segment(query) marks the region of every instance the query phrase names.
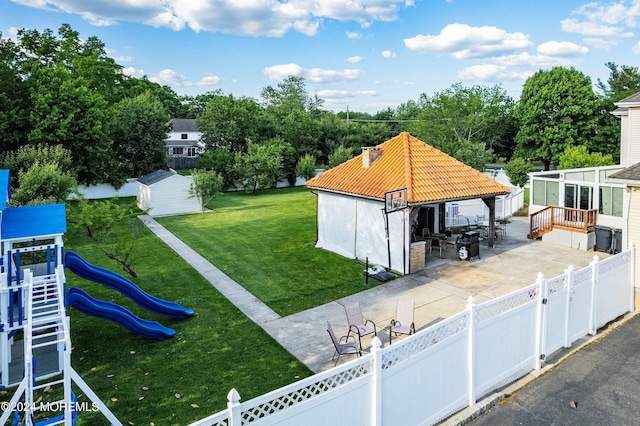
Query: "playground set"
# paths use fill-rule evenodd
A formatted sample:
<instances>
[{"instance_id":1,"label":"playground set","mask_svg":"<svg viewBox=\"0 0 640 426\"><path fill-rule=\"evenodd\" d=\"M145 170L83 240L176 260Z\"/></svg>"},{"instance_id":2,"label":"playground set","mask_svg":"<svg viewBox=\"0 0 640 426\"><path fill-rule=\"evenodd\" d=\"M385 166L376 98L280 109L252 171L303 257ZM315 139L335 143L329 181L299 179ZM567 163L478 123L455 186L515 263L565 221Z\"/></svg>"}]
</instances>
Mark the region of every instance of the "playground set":
<instances>
[{"instance_id":1,"label":"playground set","mask_svg":"<svg viewBox=\"0 0 640 426\"><path fill-rule=\"evenodd\" d=\"M0 387L18 386L11 400L2 404L0 425L5 425L10 419L13 425L75 425L79 405L72 390L72 381L92 401L91 408L96 409L113 425L122 425L71 366L71 344L67 311L69 305L86 314L112 321L145 338L160 340L174 336L175 331L157 322L143 319L117 304L96 299L80 288L66 286L65 268L82 278L107 286L123 294L142 307L154 313L175 318L186 318L193 315L193 311L178 304L151 296L122 275L89 263L76 253L64 251L63 235L66 231L66 210L64 204L17 207L6 207L10 197L9 170L0 170L0 241L2 253L0 260ZM63 400L43 403L33 395L45 389L59 389L62 387ZM36 421L39 411L44 420Z\"/></svg>"}]
</instances>

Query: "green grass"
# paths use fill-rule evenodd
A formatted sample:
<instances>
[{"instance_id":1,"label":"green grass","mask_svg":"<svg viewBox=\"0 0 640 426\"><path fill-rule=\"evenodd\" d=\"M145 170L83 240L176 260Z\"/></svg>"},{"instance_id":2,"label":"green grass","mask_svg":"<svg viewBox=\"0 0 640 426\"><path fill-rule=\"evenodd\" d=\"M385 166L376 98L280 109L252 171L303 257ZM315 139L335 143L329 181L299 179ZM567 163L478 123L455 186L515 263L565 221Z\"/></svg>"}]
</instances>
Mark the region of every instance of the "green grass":
<instances>
[{"instance_id":1,"label":"green grass","mask_svg":"<svg viewBox=\"0 0 640 426\"><path fill-rule=\"evenodd\" d=\"M363 290L363 265L329 251L315 248L316 234L316 196L302 187L266 191L253 195L242 192L225 194L212 200L208 206L213 211L202 214L157 218L159 222L213 264L281 315L285 316L317 306Z\"/></svg>"},{"instance_id":2,"label":"green grass","mask_svg":"<svg viewBox=\"0 0 640 426\"><path fill-rule=\"evenodd\" d=\"M176 330L176 337L157 342L139 337L112 322L88 316L70 308L73 349L72 365L123 424L146 425L185 425L226 408L226 394L235 387L245 401L312 375L311 371L244 315L200 275L153 234L147 231L138 243L132 263L139 277L131 281L158 298L176 301L195 311L195 317L184 320L174 320L151 313L135 305L127 298L104 286L81 279L67 270L67 285L80 287L96 298L117 303L143 318L157 321ZM363 290L362 264L316 247L315 196L301 187L266 191L253 195L242 193L227 193L214 199L209 205L213 212L157 219L164 225L217 266L283 316L322 304ZM109 259L86 237L70 229L64 237L66 250L75 251L91 263L124 274L119 265ZM107 424L100 413L80 413L78 425ZM87 400L76 388L80 401Z\"/></svg>"},{"instance_id":3,"label":"green grass","mask_svg":"<svg viewBox=\"0 0 640 426\"><path fill-rule=\"evenodd\" d=\"M235 387L244 401L313 374L308 369L223 297L202 277L149 231L140 241L133 264L139 276L134 282L150 294L168 300L174 300L195 311L195 316L185 320L175 320L153 314L136 306L125 297L106 287L82 279L67 270L68 285L81 287L97 298L121 304L143 318L157 321L176 330L176 337L156 342L136 336L115 323L91 317L70 308L73 349L72 365L98 395L124 424L184 425L226 408L226 394ZM65 249L77 252L88 261L121 273L119 266L108 259L84 236L69 232L65 235ZM78 424L93 425L106 423L99 413L81 413Z\"/></svg>"}]
</instances>

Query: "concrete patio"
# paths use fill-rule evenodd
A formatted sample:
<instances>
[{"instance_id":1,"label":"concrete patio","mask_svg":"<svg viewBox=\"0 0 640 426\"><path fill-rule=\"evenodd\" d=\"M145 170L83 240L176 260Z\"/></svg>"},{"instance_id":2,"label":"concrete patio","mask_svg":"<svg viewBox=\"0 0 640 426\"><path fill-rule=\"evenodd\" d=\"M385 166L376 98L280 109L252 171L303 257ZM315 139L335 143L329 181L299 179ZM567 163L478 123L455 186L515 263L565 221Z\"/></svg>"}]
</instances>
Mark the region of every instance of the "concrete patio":
<instances>
[{"instance_id":1,"label":"concrete patio","mask_svg":"<svg viewBox=\"0 0 640 426\"><path fill-rule=\"evenodd\" d=\"M547 279L560 274L571 265L578 269L588 265L596 254L601 258L608 257L607 253L573 249L526 238L529 227L527 217L513 217L508 225L506 238L496 240L494 249L487 248L486 241L480 243L480 259L474 258L470 261L459 261L455 248L443 253L442 258L434 251L433 256L427 256L425 270L384 283L370 279L370 288L362 292L294 315L266 321L260 325L288 350L316 373L333 367L334 363L331 359L334 349L326 329L326 322L329 321L338 337L347 334L348 326L343 304L358 300L365 318L375 322L378 329L378 336L385 346L389 341L388 326L396 311L396 301L401 298L415 301L415 318L416 332L436 322L464 310L469 297L473 296L475 303L481 303L536 282L536 275L541 272ZM362 339L364 351L370 350L370 335ZM342 356L341 363L354 356Z\"/></svg>"}]
</instances>

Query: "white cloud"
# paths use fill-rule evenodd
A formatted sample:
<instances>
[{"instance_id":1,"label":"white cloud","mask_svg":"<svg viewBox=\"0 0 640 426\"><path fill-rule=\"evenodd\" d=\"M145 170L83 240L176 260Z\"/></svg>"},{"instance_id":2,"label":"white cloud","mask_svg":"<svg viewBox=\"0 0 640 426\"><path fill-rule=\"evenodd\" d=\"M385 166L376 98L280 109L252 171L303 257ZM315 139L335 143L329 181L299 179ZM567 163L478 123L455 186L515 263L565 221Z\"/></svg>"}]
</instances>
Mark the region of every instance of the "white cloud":
<instances>
[{"instance_id":1,"label":"white cloud","mask_svg":"<svg viewBox=\"0 0 640 426\"><path fill-rule=\"evenodd\" d=\"M360 56L354 56L347 58L347 61L351 63L357 63L361 62L364 58Z\"/></svg>"},{"instance_id":2,"label":"white cloud","mask_svg":"<svg viewBox=\"0 0 640 426\"><path fill-rule=\"evenodd\" d=\"M450 54L457 59L464 59L494 56L498 54L516 51L527 48L532 44L528 36L522 33L509 33L504 30L492 26L474 27L464 24L450 24L443 28L439 35L419 35L404 40L405 45L408 49L423 52L438 54Z\"/></svg>"},{"instance_id":3,"label":"white cloud","mask_svg":"<svg viewBox=\"0 0 640 426\"><path fill-rule=\"evenodd\" d=\"M157 83L161 85L167 85L173 87L189 87L193 85L192 81L187 80L185 76L174 71L170 69L164 69L156 75L149 78L150 81Z\"/></svg>"},{"instance_id":4,"label":"white cloud","mask_svg":"<svg viewBox=\"0 0 640 426\"><path fill-rule=\"evenodd\" d=\"M347 39L348 38L353 40L356 39L361 39L362 37L362 35L360 33L356 32L346 32Z\"/></svg>"},{"instance_id":5,"label":"white cloud","mask_svg":"<svg viewBox=\"0 0 640 426\"><path fill-rule=\"evenodd\" d=\"M618 43L616 39L610 39L596 38L588 37L583 39L583 42L597 49L608 50L612 47L617 45Z\"/></svg>"},{"instance_id":6,"label":"white cloud","mask_svg":"<svg viewBox=\"0 0 640 426\"><path fill-rule=\"evenodd\" d=\"M338 98L343 99L347 98L351 98L355 96L355 94L349 91L345 90L321 90L317 92L317 93L319 97L324 99L327 98L334 98L332 99Z\"/></svg>"},{"instance_id":7,"label":"white cloud","mask_svg":"<svg viewBox=\"0 0 640 426\"><path fill-rule=\"evenodd\" d=\"M326 83L356 80L362 73L362 70L356 69L332 70L317 68L306 69L296 64L283 64L265 68L264 73L272 80L282 80L291 75L303 77L309 82L314 83Z\"/></svg>"},{"instance_id":8,"label":"white cloud","mask_svg":"<svg viewBox=\"0 0 640 426\"><path fill-rule=\"evenodd\" d=\"M516 72L508 70L507 67L496 65L486 64L484 65L478 65L469 67L459 71L458 70L457 77L464 80L498 81L512 80L519 81L517 80L524 81L533 74L533 71Z\"/></svg>"},{"instance_id":9,"label":"white cloud","mask_svg":"<svg viewBox=\"0 0 640 426\"><path fill-rule=\"evenodd\" d=\"M632 48L632 52L635 54L640 54L640 40L639 42L635 44Z\"/></svg>"},{"instance_id":10,"label":"white cloud","mask_svg":"<svg viewBox=\"0 0 640 426\"><path fill-rule=\"evenodd\" d=\"M374 21L390 22L397 19L400 8L414 6L414 0L385 0L353 1L326 0L322 1L300 0L284 2L272 0L232 1L228 0L98 0L94 1L78 0L13 0L14 2L30 7L64 12L78 15L92 24L98 26L114 25L122 21L139 22L158 27L165 27L180 31L187 26L197 32L201 31L218 32L240 35L280 37L292 30L309 35L316 35L322 21L328 19L346 22L355 22L365 29Z\"/></svg>"},{"instance_id":11,"label":"white cloud","mask_svg":"<svg viewBox=\"0 0 640 426\"><path fill-rule=\"evenodd\" d=\"M126 68L122 68L121 72L125 75L136 78L141 78L145 76L146 74L144 70L133 68L135 67L124 67Z\"/></svg>"},{"instance_id":12,"label":"white cloud","mask_svg":"<svg viewBox=\"0 0 640 426\"><path fill-rule=\"evenodd\" d=\"M196 83L196 86L205 86L216 85L220 82L220 78L218 76L214 75L210 75L203 77L201 80Z\"/></svg>"},{"instance_id":13,"label":"white cloud","mask_svg":"<svg viewBox=\"0 0 640 426\"><path fill-rule=\"evenodd\" d=\"M373 90L359 90L356 93L359 95L372 96L378 96L379 94L379 93Z\"/></svg>"},{"instance_id":14,"label":"white cloud","mask_svg":"<svg viewBox=\"0 0 640 426\"><path fill-rule=\"evenodd\" d=\"M396 56L397 55L393 52L389 50L385 50L381 52L381 55L385 58L395 58Z\"/></svg>"},{"instance_id":15,"label":"white cloud","mask_svg":"<svg viewBox=\"0 0 640 426\"><path fill-rule=\"evenodd\" d=\"M593 22L580 22L575 18L569 18L561 21L561 27L564 32L576 33L584 35L603 37L610 37L614 36L619 37L633 37L633 32L623 32L622 28Z\"/></svg>"},{"instance_id":16,"label":"white cloud","mask_svg":"<svg viewBox=\"0 0 640 426\"><path fill-rule=\"evenodd\" d=\"M544 55L555 56L579 56L587 54L589 51L589 49L583 46L578 45L574 43L568 42L549 41L538 46L537 50L540 54Z\"/></svg>"},{"instance_id":17,"label":"white cloud","mask_svg":"<svg viewBox=\"0 0 640 426\"><path fill-rule=\"evenodd\" d=\"M495 63L502 66L511 66L532 67L536 68L558 66L570 66L575 65L573 61L561 57L557 57L542 55L531 55L525 52L515 55L507 55L494 58L491 60Z\"/></svg>"},{"instance_id":18,"label":"white cloud","mask_svg":"<svg viewBox=\"0 0 640 426\"><path fill-rule=\"evenodd\" d=\"M133 61L133 58L130 56L117 56L113 58L117 63L124 62L129 62Z\"/></svg>"}]
</instances>

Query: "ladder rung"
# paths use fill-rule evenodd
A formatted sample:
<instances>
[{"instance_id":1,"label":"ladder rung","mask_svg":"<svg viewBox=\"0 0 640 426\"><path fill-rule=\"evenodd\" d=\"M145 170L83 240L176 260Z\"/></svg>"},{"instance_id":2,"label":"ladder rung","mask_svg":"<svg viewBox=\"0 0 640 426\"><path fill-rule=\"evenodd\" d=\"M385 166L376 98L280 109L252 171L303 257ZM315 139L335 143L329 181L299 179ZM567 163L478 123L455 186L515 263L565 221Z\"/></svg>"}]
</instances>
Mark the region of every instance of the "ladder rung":
<instances>
[{"instance_id":1,"label":"ladder rung","mask_svg":"<svg viewBox=\"0 0 640 426\"><path fill-rule=\"evenodd\" d=\"M49 346L51 346L55 344L62 343L66 341L66 339L62 338L63 339L58 339L45 342L36 344L32 344L32 349Z\"/></svg>"},{"instance_id":2,"label":"ladder rung","mask_svg":"<svg viewBox=\"0 0 640 426\"><path fill-rule=\"evenodd\" d=\"M55 323L57 324L61 321L61 317L58 315L56 316L44 317L40 318L32 319L31 324L34 325L39 325Z\"/></svg>"},{"instance_id":3,"label":"ladder rung","mask_svg":"<svg viewBox=\"0 0 640 426\"><path fill-rule=\"evenodd\" d=\"M57 380L41 384L34 386L33 389L34 390L42 389L47 387L48 386L53 386L64 383L64 379L61 379Z\"/></svg>"},{"instance_id":4,"label":"ladder rung","mask_svg":"<svg viewBox=\"0 0 640 426\"><path fill-rule=\"evenodd\" d=\"M64 330L56 330L58 331L54 331L47 333L38 334L33 336L33 340L39 339L43 339L49 337L56 336L64 332L62 331Z\"/></svg>"}]
</instances>

